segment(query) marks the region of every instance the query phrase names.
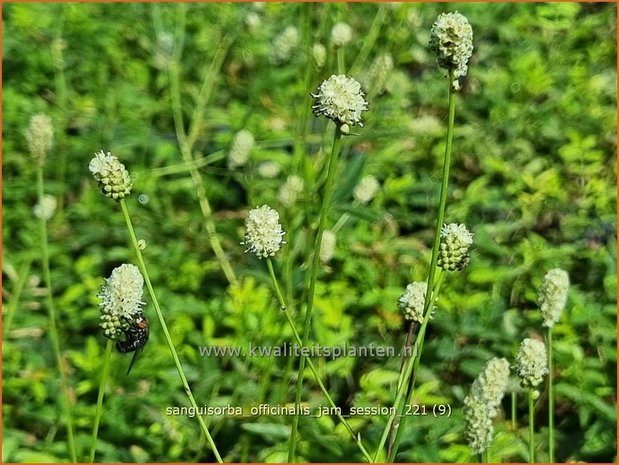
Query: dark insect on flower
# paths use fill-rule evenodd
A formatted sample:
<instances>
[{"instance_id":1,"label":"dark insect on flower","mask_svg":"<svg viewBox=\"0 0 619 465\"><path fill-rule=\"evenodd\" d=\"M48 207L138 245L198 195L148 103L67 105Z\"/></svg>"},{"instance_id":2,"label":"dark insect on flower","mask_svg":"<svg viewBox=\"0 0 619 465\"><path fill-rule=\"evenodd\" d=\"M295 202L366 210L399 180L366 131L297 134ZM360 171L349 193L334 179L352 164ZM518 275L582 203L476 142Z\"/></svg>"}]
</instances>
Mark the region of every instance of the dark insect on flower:
<instances>
[{"instance_id":1,"label":"dark insect on flower","mask_svg":"<svg viewBox=\"0 0 619 465\"><path fill-rule=\"evenodd\" d=\"M138 355L144 347L148 341L149 337L149 326L148 321L145 316L140 314L136 318L130 328L124 332L125 337L125 341L117 341L116 347L119 352L124 353L135 352L127 371L128 375Z\"/></svg>"},{"instance_id":2,"label":"dark insect on flower","mask_svg":"<svg viewBox=\"0 0 619 465\"><path fill-rule=\"evenodd\" d=\"M143 349L149 338L149 327L147 319L143 315L139 315L128 330L124 332L126 339L123 341L117 341L116 346L117 350L122 353L127 353Z\"/></svg>"}]
</instances>

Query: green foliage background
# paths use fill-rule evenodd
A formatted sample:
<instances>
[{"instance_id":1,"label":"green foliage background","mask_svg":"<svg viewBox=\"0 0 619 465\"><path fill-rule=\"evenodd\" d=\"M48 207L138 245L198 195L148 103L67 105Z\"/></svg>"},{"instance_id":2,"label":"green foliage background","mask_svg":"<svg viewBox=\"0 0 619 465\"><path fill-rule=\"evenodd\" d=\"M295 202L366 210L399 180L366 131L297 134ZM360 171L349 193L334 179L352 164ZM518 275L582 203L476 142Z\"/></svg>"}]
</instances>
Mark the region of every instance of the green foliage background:
<instances>
[{"instance_id":1,"label":"green foliage background","mask_svg":"<svg viewBox=\"0 0 619 465\"><path fill-rule=\"evenodd\" d=\"M345 64L365 86L371 108L356 136L346 138L331 226L346 212L351 216L338 236L335 257L321 272L312 339L324 345L354 344L402 347L405 328L395 303L409 281L425 279L437 204L447 104L447 81L427 47L430 27L439 12L459 10L473 25L475 50L457 105L453 165L446 221L465 222L476 235L470 266L462 273L449 275L427 337L414 402L451 405L451 418L419 417L409 421L398 461L458 462L472 460L463 435L462 400L484 363L494 355L513 360L521 339L544 335L535 293L548 268L566 268L572 281L567 307L555 330L558 460L608 462L616 458L616 5L607 3L471 4L104 4L3 3L3 461L67 461L65 428L60 418L58 376L50 344L42 285L33 168L23 133L32 114L45 111L55 121L55 146L46 163L46 188L60 203L49 225L52 277L62 342L73 398L79 456L86 460L105 342L98 326L97 290L116 265L134 260L117 205L100 194L86 169L93 153L103 148L118 156L135 176L134 194L128 200L139 237L147 241L145 259L199 405L286 405L293 400L296 359L199 357L198 345L280 345L293 339L272 293L264 263L242 252L243 219L248 208L266 203L280 210L288 242L277 264L291 264L286 291L300 301L323 173L321 144L329 140L332 124L311 118L303 170L294 165L292 155L300 119L311 103L308 93L338 69L329 31L337 20L351 24L355 40L345 48ZM98 461L213 461L194 418L166 415L165 407L188 405L155 315L151 312L151 340L130 376L124 376L129 358L114 354L96 455ZM207 161L200 169L224 248L242 284L229 287L211 251L189 171L181 162L172 119L164 33L178 46L179 31L185 31L180 67L184 116L191 117L203 75L221 43L233 39L214 84L193 156ZM342 358L316 361L330 392L340 405L391 405L400 359ZM209 418L209 425L225 461L285 461L291 417ZM309 461L359 461L361 456L336 418L301 418L300 458ZM517 406L519 425L513 430L506 396L490 460L526 461L526 399L521 393ZM225 158L235 132L250 129L257 141L248 166L228 171ZM301 41L288 60L275 64L270 58L275 37L289 25L299 26ZM278 188L293 171L303 172L307 187L296 205L286 209L277 199ZM383 187L366 208L352 202L352 189L363 174L376 175ZM370 452L377 445L386 416L351 419ZM546 460L546 391L538 402L539 460ZM306 53L315 41L327 45L327 65L316 70ZM325 404L309 371L302 398L311 406ZM374 73L372 63L380 53L391 53L395 68L386 75ZM274 178L261 178L256 168L266 159L278 162L282 171ZM254 31L245 21L251 11L262 20ZM379 27L376 41L367 36L376 20Z\"/></svg>"}]
</instances>

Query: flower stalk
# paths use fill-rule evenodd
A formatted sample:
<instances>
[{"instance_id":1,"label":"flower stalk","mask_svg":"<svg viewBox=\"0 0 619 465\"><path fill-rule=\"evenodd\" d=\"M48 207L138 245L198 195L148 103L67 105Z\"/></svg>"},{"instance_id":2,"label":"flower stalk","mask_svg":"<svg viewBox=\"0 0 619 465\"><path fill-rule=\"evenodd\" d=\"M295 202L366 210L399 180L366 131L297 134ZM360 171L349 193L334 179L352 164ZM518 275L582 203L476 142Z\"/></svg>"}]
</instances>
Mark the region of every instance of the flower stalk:
<instances>
[{"instance_id":1,"label":"flower stalk","mask_svg":"<svg viewBox=\"0 0 619 465\"><path fill-rule=\"evenodd\" d=\"M432 289L434 285L437 268L441 238L441 231L443 224L445 212L451 159L453 136L453 132L455 117L455 89L451 84L454 79L454 73L451 69L449 75L448 116L448 123L446 135L446 139L439 201L433 246L427 284L427 289ZM419 345L423 337L431 309L431 302L438 296L431 292L427 292L425 297L424 310L428 318L424 318L424 323L417 338L415 345ZM390 460L394 459L398 449L401 435L400 431L404 422L405 417L401 417L401 421L395 426L395 440L392 448L389 454ZM421 356L421 352L418 347L414 354L414 358L420 358L416 361L412 359L411 363L418 366ZM415 388L412 382L410 392ZM410 396L408 391L405 400ZM410 377L406 377L406 385ZM402 353L405 355L407 350Z\"/></svg>"},{"instance_id":2,"label":"flower stalk","mask_svg":"<svg viewBox=\"0 0 619 465\"><path fill-rule=\"evenodd\" d=\"M62 358L55 312L49 257L47 225L47 219L45 215L39 215L39 231L41 254L41 260L46 290L46 296L49 321L49 334L56 363L60 377L60 386L63 394L61 402L61 406L67 431L68 450L72 461L76 463L76 446L74 437L73 420L71 410L71 398L67 381L67 377ZM36 115L31 118L29 126L25 134L32 157L36 165L36 180L38 203L43 206L44 200L44 182L43 169L47 155L52 146L53 138L53 128L50 118L45 115Z\"/></svg>"},{"instance_id":3,"label":"flower stalk","mask_svg":"<svg viewBox=\"0 0 619 465\"><path fill-rule=\"evenodd\" d=\"M101 376L97 400L97 403L93 427L91 443L89 455L89 463L93 463L94 461L96 450L96 445L100 421L102 414L102 407L106 384L109 368L109 364L113 347L113 341L109 338L107 341L103 365L103 371Z\"/></svg>"},{"instance_id":4,"label":"flower stalk","mask_svg":"<svg viewBox=\"0 0 619 465\"><path fill-rule=\"evenodd\" d=\"M126 203L124 198L120 200L120 204L132 245L136 254L140 268L159 321L163 331L165 339L175 364L185 392L193 408L198 409L198 407L186 377L184 369L177 353L160 306L149 277L148 270L144 261L132 223ZM223 463L222 459L204 420L199 414L197 418L201 428L215 456L218 463Z\"/></svg>"},{"instance_id":5,"label":"flower stalk","mask_svg":"<svg viewBox=\"0 0 619 465\"><path fill-rule=\"evenodd\" d=\"M326 398L330 405L335 411L338 418L351 435L366 460L371 461L371 457L363 445L359 434L356 434L346 419L339 413L335 403L321 380L319 375L311 359L307 357L307 363L321 391ZM278 299L282 310L297 342L301 348L305 346L302 345L302 340L297 330L290 314L276 277L271 259L267 257L267 264L270 276Z\"/></svg>"},{"instance_id":6,"label":"flower stalk","mask_svg":"<svg viewBox=\"0 0 619 465\"><path fill-rule=\"evenodd\" d=\"M304 347L308 345L315 291L320 263L320 251L322 240L324 230L333 192L333 185L335 177L336 165L338 155L341 148L341 143L342 133L339 125L336 125L333 144L328 163L328 171L324 194L320 212L318 228L315 239L308 297L301 342L301 346ZM289 447L288 462L295 462L296 443L300 414L297 412L294 417L290 439ZM299 405L301 400L303 376L307 357L302 354L300 358L295 391L295 405Z\"/></svg>"}]
</instances>

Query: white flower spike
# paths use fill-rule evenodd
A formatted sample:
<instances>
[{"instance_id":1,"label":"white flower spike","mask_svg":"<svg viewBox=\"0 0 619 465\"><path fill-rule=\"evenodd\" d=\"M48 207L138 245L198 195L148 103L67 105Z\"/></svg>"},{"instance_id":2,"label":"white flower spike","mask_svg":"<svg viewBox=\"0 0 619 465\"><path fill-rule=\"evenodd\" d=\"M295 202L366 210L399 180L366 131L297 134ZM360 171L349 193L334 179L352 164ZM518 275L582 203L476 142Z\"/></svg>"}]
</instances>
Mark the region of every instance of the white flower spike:
<instances>
[{"instance_id":1,"label":"white flower spike","mask_svg":"<svg viewBox=\"0 0 619 465\"><path fill-rule=\"evenodd\" d=\"M106 283L102 287L98 296L101 301L99 305L100 309L100 325L106 337L113 339L121 337L124 332L128 330L137 315L141 314L143 304L142 300L144 280L137 266L130 264L123 264L113 270L109 278L105 279Z\"/></svg>"},{"instance_id":2,"label":"white flower spike","mask_svg":"<svg viewBox=\"0 0 619 465\"><path fill-rule=\"evenodd\" d=\"M277 211L264 204L263 206L251 209L245 222L246 232L242 244L247 246L246 252L252 252L260 259L274 256L285 242L283 239L284 232L279 221L279 215Z\"/></svg>"},{"instance_id":3,"label":"white flower spike","mask_svg":"<svg viewBox=\"0 0 619 465\"><path fill-rule=\"evenodd\" d=\"M333 75L319 84L316 94L311 94L316 100L312 108L314 115L319 116L323 115L332 120L339 126L353 126L357 124L362 127L361 113L368 110L368 103L364 98L364 94L359 83L354 79L342 74L338 75ZM347 133L344 129L342 132Z\"/></svg>"},{"instance_id":4,"label":"white flower spike","mask_svg":"<svg viewBox=\"0 0 619 465\"><path fill-rule=\"evenodd\" d=\"M545 275L543 283L539 291L538 301L544 320L544 326L551 327L558 321L567 301L567 297L569 288L569 277L566 271L557 268L551 270Z\"/></svg>"}]
</instances>

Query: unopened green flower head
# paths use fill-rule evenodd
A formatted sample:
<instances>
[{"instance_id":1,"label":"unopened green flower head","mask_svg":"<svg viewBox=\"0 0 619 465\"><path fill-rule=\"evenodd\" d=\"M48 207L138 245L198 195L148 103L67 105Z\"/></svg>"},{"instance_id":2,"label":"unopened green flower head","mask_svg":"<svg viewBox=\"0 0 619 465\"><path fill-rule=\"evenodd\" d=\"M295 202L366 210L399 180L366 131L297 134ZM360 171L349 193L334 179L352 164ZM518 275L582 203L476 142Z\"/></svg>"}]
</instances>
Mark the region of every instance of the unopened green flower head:
<instances>
[{"instance_id":1,"label":"unopened green flower head","mask_svg":"<svg viewBox=\"0 0 619 465\"><path fill-rule=\"evenodd\" d=\"M371 201L380 187L379 183L375 177L371 175L363 177L355 187L353 191L353 197L359 202L365 204Z\"/></svg>"},{"instance_id":2,"label":"unopened green flower head","mask_svg":"<svg viewBox=\"0 0 619 465\"><path fill-rule=\"evenodd\" d=\"M251 209L245 222L246 232L242 244L247 246L246 252L252 252L259 258L267 258L275 255L285 243L282 236L285 234L279 221L279 215L277 211L264 204L263 206Z\"/></svg>"},{"instance_id":3,"label":"unopened green flower head","mask_svg":"<svg viewBox=\"0 0 619 465\"><path fill-rule=\"evenodd\" d=\"M245 165L247 162L255 141L253 134L249 131L245 129L242 129L234 136L228 158L228 168L232 169L238 167Z\"/></svg>"},{"instance_id":4,"label":"unopened green flower head","mask_svg":"<svg viewBox=\"0 0 619 465\"><path fill-rule=\"evenodd\" d=\"M323 115L332 120L341 128L344 126L349 127L357 124L362 127L361 113L368 110L368 104L364 98L364 94L359 83L354 79L342 74L338 75L333 75L329 78L325 80L318 86L316 94L311 94L315 99L315 104L311 107L315 116ZM346 133L345 129L342 132Z\"/></svg>"},{"instance_id":5,"label":"unopened green flower head","mask_svg":"<svg viewBox=\"0 0 619 465\"><path fill-rule=\"evenodd\" d=\"M118 339L130 326L136 316L142 312L142 300L144 280L138 268L131 264L123 264L113 270L109 278L105 279L106 283L102 287L98 295L100 299L100 324L105 336L111 339Z\"/></svg>"},{"instance_id":6,"label":"unopened green flower head","mask_svg":"<svg viewBox=\"0 0 619 465\"><path fill-rule=\"evenodd\" d=\"M342 22L337 22L333 27L331 31L331 40L334 45L338 47L344 46L348 44L352 39L352 30L351 26L346 23Z\"/></svg>"},{"instance_id":7,"label":"unopened green flower head","mask_svg":"<svg viewBox=\"0 0 619 465\"><path fill-rule=\"evenodd\" d=\"M419 323L423 323L424 316L423 312L427 289L427 283L423 282L413 282L408 284L404 293L398 300L398 305L403 314L405 319L409 321L414 321Z\"/></svg>"},{"instance_id":8,"label":"unopened green flower head","mask_svg":"<svg viewBox=\"0 0 619 465\"><path fill-rule=\"evenodd\" d=\"M455 80L452 84L457 91L458 87L458 79L467 75L467 64L472 54L473 48L473 34L472 29L466 17L457 12L440 14L431 29L430 47L437 55L437 61L440 66L453 71Z\"/></svg>"},{"instance_id":9,"label":"unopened green flower head","mask_svg":"<svg viewBox=\"0 0 619 465\"><path fill-rule=\"evenodd\" d=\"M481 453L485 451L491 443L494 432L491 407L488 404L486 399L477 395L470 393L464 400L465 434L471 450L475 453Z\"/></svg>"},{"instance_id":10,"label":"unopened green flower head","mask_svg":"<svg viewBox=\"0 0 619 465\"><path fill-rule=\"evenodd\" d=\"M326 57L326 50L325 46L320 43L315 43L312 47L312 55L315 64L317 68L321 68L325 65Z\"/></svg>"},{"instance_id":11,"label":"unopened green flower head","mask_svg":"<svg viewBox=\"0 0 619 465\"><path fill-rule=\"evenodd\" d=\"M447 271L452 271L461 270L469 264L469 249L473 241L473 234L469 232L464 224L452 223L443 225L441 229L441 235L437 265Z\"/></svg>"},{"instance_id":12,"label":"unopened green flower head","mask_svg":"<svg viewBox=\"0 0 619 465\"><path fill-rule=\"evenodd\" d=\"M130 174L116 156L113 156L110 152L104 153L103 150L95 154L89 165L89 169L92 173L100 188L103 194L117 201L130 194L133 185Z\"/></svg>"},{"instance_id":13,"label":"unopened green flower head","mask_svg":"<svg viewBox=\"0 0 619 465\"><path fill-rule=\"evenodd\" d=\"M481 374L477 377L472 386L471 393L476 396L485 399L490 409L490 417L493 418L496 414L496 410L500 404L507 388L508 381L510 370L509 362L504 358L492 358L486 365Z\"/></svg>"},{"instance_id":14,"label":"unopened green flower head","mask_svg":"<svg viewBox=\"0 0 619 465\"><path fill-rule=\"evenodd\" d=\"M40 165L44 163L48 153L51 149L53 140L53 128L51 119L46 114L38 114L31 117L28 127L25 134L29 149L31 154Z\"/></svg>"},{"instance_id":15,"label":"unopened green flower head","mask_svg":"<svg viewBox=\"0 0 619 465\"><path fill-rule=\"evenodd\" d=\"M517 356L517 362L516 367L518 375L521 380L521 385L526 388L535 388L543 381L543 377L548 373L546 348L544 343L538 340L526 338L521 343L519 352Z\"/></svg>"},{"instance_id":16,"label":"unopened green flower head","mask_svg":"<svg viewBox=\"0 0 619 465\"><path fill-rule=\"evenodd\" d=\"M544 280L540 288L538 298L538 303L544 319L544 326L551 327L558 321L567 301L569 285L569 277L566 271L557 268L551 270L545 275Z\"/></svg>"}]
</instances>

